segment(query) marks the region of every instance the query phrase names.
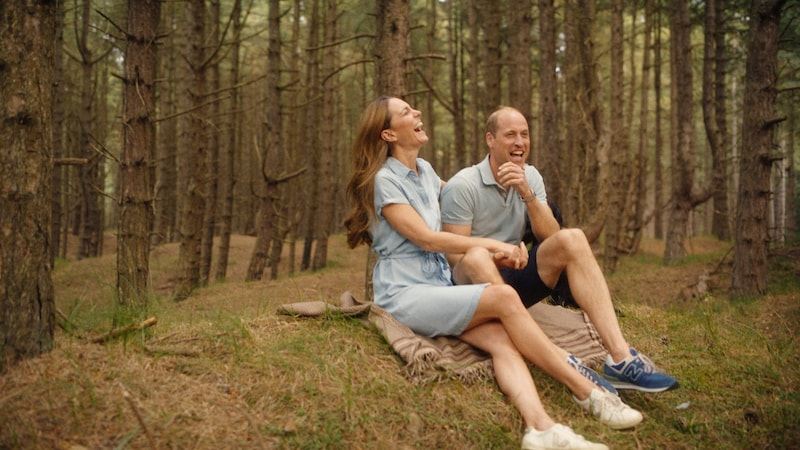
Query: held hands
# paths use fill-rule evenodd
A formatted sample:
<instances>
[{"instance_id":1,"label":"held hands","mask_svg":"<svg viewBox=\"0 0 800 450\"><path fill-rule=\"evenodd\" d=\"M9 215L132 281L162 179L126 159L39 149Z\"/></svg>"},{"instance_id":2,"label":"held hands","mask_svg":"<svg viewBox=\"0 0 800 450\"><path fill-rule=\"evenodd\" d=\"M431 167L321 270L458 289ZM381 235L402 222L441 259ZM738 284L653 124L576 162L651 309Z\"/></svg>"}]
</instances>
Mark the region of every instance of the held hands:
<instances>
[{"instance_id":1,"label":"held hands","mask_svg":"<svg viewBox=\"0 0 800 450\"><path fill-rule=\"evenodd\" d=\"M518 270L527 267L529 254L524 242L520 242L517 247L506 243L507 248L502 251L494 253L493 257L495 264L499 267L513 268Z\"/></svg>"}]
</instances>

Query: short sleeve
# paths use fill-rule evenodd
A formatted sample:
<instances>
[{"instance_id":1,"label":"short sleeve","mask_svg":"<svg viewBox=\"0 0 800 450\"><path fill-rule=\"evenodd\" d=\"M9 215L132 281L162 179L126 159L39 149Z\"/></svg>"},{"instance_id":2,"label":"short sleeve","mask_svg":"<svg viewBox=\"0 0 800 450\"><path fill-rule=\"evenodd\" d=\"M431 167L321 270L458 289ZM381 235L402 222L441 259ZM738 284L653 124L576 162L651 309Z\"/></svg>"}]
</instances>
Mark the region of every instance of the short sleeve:
<instances>
[{"instance_id":1,"label":"short sleeve","mask_svg":"<svg viewBox=\"0 0 800 450\"><path fill-rule=\"evenodd\" d=\"M441 208L442 222L457 225L467 225L472 224L474 213L475 202L476 194L468 192L474 188L462 177L454 177L445 184L441 194Z\"/></svg>"},{"instance_id":2,"label":"short sleeve","mask_svg":"<svg viewBox=\"0 0 800 450\"><path fill-rule=\"evenodd\" d=\"M383 207L390 204L410 204L409 200L400 185L387 171L381 170L376 176L374 190L374 204L377 214L380 215Z\"/></svg>"}]
</instances>

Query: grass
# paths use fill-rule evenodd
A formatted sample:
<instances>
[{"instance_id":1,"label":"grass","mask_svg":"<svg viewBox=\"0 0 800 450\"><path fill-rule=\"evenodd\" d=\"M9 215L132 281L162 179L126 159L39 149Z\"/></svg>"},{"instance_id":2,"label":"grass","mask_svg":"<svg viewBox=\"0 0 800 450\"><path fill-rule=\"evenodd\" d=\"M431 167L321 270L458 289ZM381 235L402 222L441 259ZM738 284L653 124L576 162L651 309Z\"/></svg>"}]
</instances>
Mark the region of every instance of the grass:
<instances>
[{"instance_id":1,"label":"grass","mask_svg":"<svg viewBox=\"0 0 800 450\"><path fill-rule=\"evenodd\" d=\"M467 384L452 378L414 385L404 377L402 363L383 339L358 319L333 316L315 319L295 319L275 314L278 304L319 299L335 302L342 291L363 292L364 251L347 251L340 236L331 240L331 266L320 273L283 274L277 281L242 282L253 238L237 236L232 244L230 280L197 290L188 300L177 303L167 300L178 246L164 245L153 251L152 296L147 313L158 318L158 325L100 345L87 339L107 332L120 313L113 305L114 255L80 261L60 260L54 274L58 306L71 321L70 333L58 329L53 352L16 365L0 377L0 449L85 448L155 448L354 449L492 449L519 448L523 425L516 411L490 380ZM551 416L588 437L614 448L800 448L800 416L798 328L800 322L798 260L790 250L771 258L769 294L757 299L729 301L723 291L729 275L729 244L698 237L690 245L691 257L676 267L660 266L661 242L645 242L639 255L621 260L616 273L608 278L624 333L631 343L681 380L681 389L659 394L621 393L625 401L645 414L646 420L633 431L614 432L583 413L563 387L533 367L538 389ZM708 291L696 291L700 277L707 279Z\"/></svg>"}]
</instances>

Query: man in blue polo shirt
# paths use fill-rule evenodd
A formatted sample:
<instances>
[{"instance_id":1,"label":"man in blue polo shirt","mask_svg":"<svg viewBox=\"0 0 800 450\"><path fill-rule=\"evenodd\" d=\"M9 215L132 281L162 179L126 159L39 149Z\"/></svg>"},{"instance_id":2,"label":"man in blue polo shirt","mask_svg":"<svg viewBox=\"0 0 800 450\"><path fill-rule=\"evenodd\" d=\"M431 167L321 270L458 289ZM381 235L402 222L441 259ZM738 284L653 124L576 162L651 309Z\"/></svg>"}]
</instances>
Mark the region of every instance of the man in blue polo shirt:
<instances>
[{"instance_id":1,"label":"man in blue polo shirt","mask_svg":"<svg viewBox=\"0 0 800 450\"><path fill-rule=\"evenodd\" d=\"M525 163L530 151L530 138L527 120L517 109L503 106L491 114L487 121L485 139L490 152L482 162L462 170L446 183L441 195L443 230L458 234L493 238L512 244L520 243L526 227L526 215L538 243L530 251L528 266L520 270L504 266L502 255L494 256L485 251L472 251L466 254L447 254L456 284L484 283L505 283L515 287L527 308L546 297L562 284L567 283L576 303L584 310L594 325L609 352L603 368L603 375L614 388L658 392L678 388L678 381L658 369L648 358L631 347L622 335L606 281L582 229L561 229L547 203L543 179L537 169ZM572 362L577 370L583 370L582 364L571 355Z\"/></svg>"}]
</instances>

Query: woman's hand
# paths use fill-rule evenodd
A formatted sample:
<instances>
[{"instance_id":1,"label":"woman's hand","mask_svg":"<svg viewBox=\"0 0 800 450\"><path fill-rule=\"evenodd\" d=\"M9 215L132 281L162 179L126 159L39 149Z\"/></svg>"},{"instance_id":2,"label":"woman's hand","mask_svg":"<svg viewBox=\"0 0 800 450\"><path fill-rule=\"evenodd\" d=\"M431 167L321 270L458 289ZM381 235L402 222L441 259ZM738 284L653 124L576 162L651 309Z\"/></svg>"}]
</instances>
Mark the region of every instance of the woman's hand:
<instances>
[{"instance_id":1,"label":"woman's hand","mask_svg":"<svg viewBox=\"0 0 800 450\"><path fill-rule=\"evenodd\" d=\"M495 264L499 267L513 268L518 270L527 267L529 255L524 242L520 242L518 246L514 246L509 244L503 244L503 248L499 251L494 253L493 257Z\"/></svg>"}]
</instances>

